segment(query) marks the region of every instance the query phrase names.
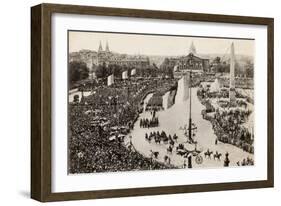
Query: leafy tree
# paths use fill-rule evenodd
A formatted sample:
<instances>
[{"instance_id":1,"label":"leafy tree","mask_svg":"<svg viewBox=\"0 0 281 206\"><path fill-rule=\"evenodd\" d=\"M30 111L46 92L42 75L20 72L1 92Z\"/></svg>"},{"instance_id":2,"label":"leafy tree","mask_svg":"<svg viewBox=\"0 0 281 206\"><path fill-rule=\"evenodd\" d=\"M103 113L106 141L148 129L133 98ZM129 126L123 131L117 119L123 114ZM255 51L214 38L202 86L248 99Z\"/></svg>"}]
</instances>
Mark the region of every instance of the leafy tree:
<instances>
[{"instance_id":1,"label":"leafy tree","mask_svg":"<svg viewBox=\"0 0 281 206\"><path fill-rule=\"evenodd\" d=\"M69 63L69 81L72 83L74 83L81 80L85 79L89 77L89 69L86 64L87 63L82 62L74 61Z\"/></svg>"},{"instance_id":2,"label":"leafy tree","mask_svg":"<svg viewBox=\"0 0 281 206\"><path fill-rule=\"evenodd\" d=\"M106 77L108 72L106 66L104 62L102 65L98 65L95 72L97 78L105 78Z\"/></svg>"},{"instance_id":3,"label":"leafy tree","mask_svg":"<svg viewBox=\"0 0 281 206\"><path fill-rule=\"evenodd\" d=\"M121 67L119 65L113 64L115 65L111 65L112 69L112 73L113 73L115 77L117 77L121 78L122 74L122 72L123 72ZM124 70L125 72L125 69Z\"/></svg>"},{"instance_id":4,"label":"leafy tree","mask_svg":"<svg viewBox=\"0 0 281 206\"><path fill-rule=\"evenodd\" d=\"M214 61L219 64L220 62L221 64L221 58L220 57L216 57Z\"/></svg>"}]
</instances>

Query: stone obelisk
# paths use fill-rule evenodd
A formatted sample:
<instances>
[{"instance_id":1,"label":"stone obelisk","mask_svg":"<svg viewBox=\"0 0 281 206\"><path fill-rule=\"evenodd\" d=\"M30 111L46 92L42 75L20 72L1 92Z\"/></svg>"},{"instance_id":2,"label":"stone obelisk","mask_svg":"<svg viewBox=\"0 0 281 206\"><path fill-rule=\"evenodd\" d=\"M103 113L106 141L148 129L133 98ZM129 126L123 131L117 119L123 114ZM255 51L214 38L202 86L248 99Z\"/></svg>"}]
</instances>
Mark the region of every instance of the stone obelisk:
<instances>
[{"instance_id":1,"label":"stone obelisk","mask_svg":"<svg viewBox=\"0 0 281 206\"><path fill-rule=\"evenodd\" d=\"M234 106L236 105L235 90L235 58L234 49L234 45L232 42L231 46L230 61L230 81L229 94L230 106Z\"/></svg>"}]
</instances>

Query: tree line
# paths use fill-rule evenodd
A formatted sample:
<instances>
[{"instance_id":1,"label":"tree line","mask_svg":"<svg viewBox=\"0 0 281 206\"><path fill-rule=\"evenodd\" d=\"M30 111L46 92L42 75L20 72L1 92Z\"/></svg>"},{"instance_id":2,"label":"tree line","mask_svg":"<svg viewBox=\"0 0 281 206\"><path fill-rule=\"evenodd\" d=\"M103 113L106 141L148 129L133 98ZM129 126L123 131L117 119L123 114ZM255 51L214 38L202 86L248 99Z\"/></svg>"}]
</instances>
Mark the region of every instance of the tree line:
<instances>
[{"instance_id":1,"label":"tree line","mask_svg":"<svg viewBox=\"0 0 281 206\"><path fill-rule=\"evenodd\" d=\"M86 63L78 61L73 61L69 63L69 69L68 73L69 77L68 77L70 84L73 84L81 80L86 79L89 77L89 69L86 64Z\"/></svg>"},{"instance_id":2,"label":"tree line","mask_svg":"<svg viewBox=\"0 0 281 206\"><path fill-rule=\"evenodd\" d=\"M131 75L131 71L134 69L136 69L136 75L134 76L141 77L156 77L163 74L161 69L158 68L155 64L144 66L136 66L136 67L125 65L112 64L106 65L104 62L103 64L96 66L95 64L94 68L95 74L97 78L105 78L112 74L117 78L122 78L122 74L124 71L128 71L128 77L132 76Z\"/></svg>"},{"instance_id":3,"label":"tree line","mask_svg":"<svg viewBox=\"0 0 281 206\"><path fill-rule=\"evenodd\" d=\"M245 75L252 78L254 74L254 65L250 60L246 60L242 62L244 63L243 64L239 63L236 63L235 66L235 74L238 75ZM219 73L229 73L230 71L230 65L228 62L224 61L222 61L220 57L216 57L213 61L210 66L212 67L214 72Z\"/></svg>"},{"instance_id":4,"label":"tree line","mask_svg":"<svg viewBox=\"0 0 281 206\"><path fill-rule=\"evenodd\" d=\"M131 71L136 68L136 76L139 77L164 77L168 76L169 78L173 78L173 68L167 67L162 67L158 68L157 65L153 64L145 66L140 66L136 67L125 65L112 64L106 65L105 63L98 65L93 65L92 68L88 68L86 64L87 63L85 63L81 61L73 61L69 63L69 80L70 84L75 84L75 83L88 78L90 74L90 70L95 73L96 78L107 78L108 76L113 74L116 78L122 78L122 74L124 71L128 71L128 77L132 76L131 75Z\"/></svg>"}]
</instances>

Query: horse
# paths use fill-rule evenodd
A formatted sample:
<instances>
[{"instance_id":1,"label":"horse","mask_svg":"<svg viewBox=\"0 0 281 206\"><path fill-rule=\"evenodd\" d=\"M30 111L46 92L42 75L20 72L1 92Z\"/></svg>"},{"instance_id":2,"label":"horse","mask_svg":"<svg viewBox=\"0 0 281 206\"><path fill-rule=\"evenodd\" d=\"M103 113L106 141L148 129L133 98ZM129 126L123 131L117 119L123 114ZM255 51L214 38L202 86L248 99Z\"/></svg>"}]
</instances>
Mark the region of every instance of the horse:
<instances>
[{"instance_id":1,"label":"horse","mask_svg":"<svg viewBox=\"0 0 281 206\"><path fill-rule=\"evenodd\" d=\"M183 156L187 154L187 151L184 151L181 150L177 151L177 154L181 156Z\"/></svg>"},{"instance_id":2,"label":"horse","mask_svg":"<svg viewBox=\"0 0 281 206\"><path fill-rule=\"evenodd\" d=\"M155 138L155 143L161 144L159 143L161 143L161 139L159 138Z\"/></svg>"},{"instance_id":3,"label":"horse","mask_svg":"<svg viewBox=\"0 0 281 206\"><path fill-rule=\"evenodd\" d=\"M210 160L212 153L213 155L213 151L209 151L209 148L204 154L206 159L207 155Z\"/></svg>"},{"instance_id":4,"label":"horse","mask_svg":"<svg viewBox=\"0 0 281 206\"><path fill-rule=\"evenodd\" d=\"M151 138L153 138L149 135L145 134L145 138L147 142L148 141L150 144L151 142Z\"/></svg>"},{"instance_id":5,"label":"horse","mask_svg":"<svg viewBox=\"0 0 281 206\"><path fill-rule=\"evenodd\" d=\"M178 136L175 134L174 133L173 140L177 142Z\"/></svg>"},{"instance_id":6,"label":"horse","mask_svg":"<svg viewBox=\"0 0 281 206\"><path fill-rule=\"evenodd\" d=\"M168 138L164 138L163 141L164 144L167 144L168 142Z\"/></svg>"},{"instance_id":7,"label":"horse","mask_svg":"<svg viewBox=\"0 0 281 206\"><path fill-rule=\"evenodd\" d=\"M175 142L172 140L170 140L169 143L172 147L174 146Z\"/></svg>"},{"instance_id":8,"label":"horse","mask_svg":"<svg viewBox=\"0 0 281 206\"><path fill-rule=\"evenodd\" d=\"M172 153L173 148L171 146L170 145L167 149L167 153L173 154Z\"/></svg>"},{"instance_id":9,"label":"horse","mask_svg":"<svg viewBox=\"0 0 281 206\"><path fill-rule=\"evenodd\" d=\"M176 148L176 150L183 149L184 149L184 145L183 144L179 144Z\"/></svg>"},{"instance_id":10,"label":"horse","mask_svg":"<svg viewBox=\"0 0 281 206\"><path fill-rule=\"evenodd\" d=\"M222 155L220 152L219 154L216 150L216 152L213 156L215 161L217 157L218 160L220 160L220 158Z\"/></svg>"},{"instance_id":11,"label":"horse","mask_svg":"<svg viewBox=\"0 0 281 206\"><path fill-rule=\"evenodd\" d=\"M156 158L157 160L159 153L160 152L155 151L157 152L150 150L152 155L152 157Z\"/></svg>"},{"instance_id":12,"label":"horse","mask_svg":"<svg viewBox=\"0 0 281 206\"><path fill-rule=\"evenodd\" d=\"M167 163L167 161L169 165L170 163L170 156L169 158L166 154L164 157L164 162Z\"/></svg>"}]
</instances>

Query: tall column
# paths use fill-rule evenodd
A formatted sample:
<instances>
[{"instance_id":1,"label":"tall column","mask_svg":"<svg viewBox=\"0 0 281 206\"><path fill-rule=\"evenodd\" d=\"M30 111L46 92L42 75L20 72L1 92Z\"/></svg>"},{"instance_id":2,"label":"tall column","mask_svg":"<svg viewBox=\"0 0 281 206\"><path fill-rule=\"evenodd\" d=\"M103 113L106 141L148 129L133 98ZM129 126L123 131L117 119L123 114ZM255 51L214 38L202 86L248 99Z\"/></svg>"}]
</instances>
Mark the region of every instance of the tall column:
<instances>
[{"instance_id":1,"label":"tall column","mask_svg":"<svg viewBox=\"0 0 281 206\"><path fill-rule=\"evenodd\" d=\"M234 47L234 43L231 44L231 49L230 66L230 83L229 94L230 106L234 106L236 104L235 91L235 60Z\"/></svg>"}]
</instances>

